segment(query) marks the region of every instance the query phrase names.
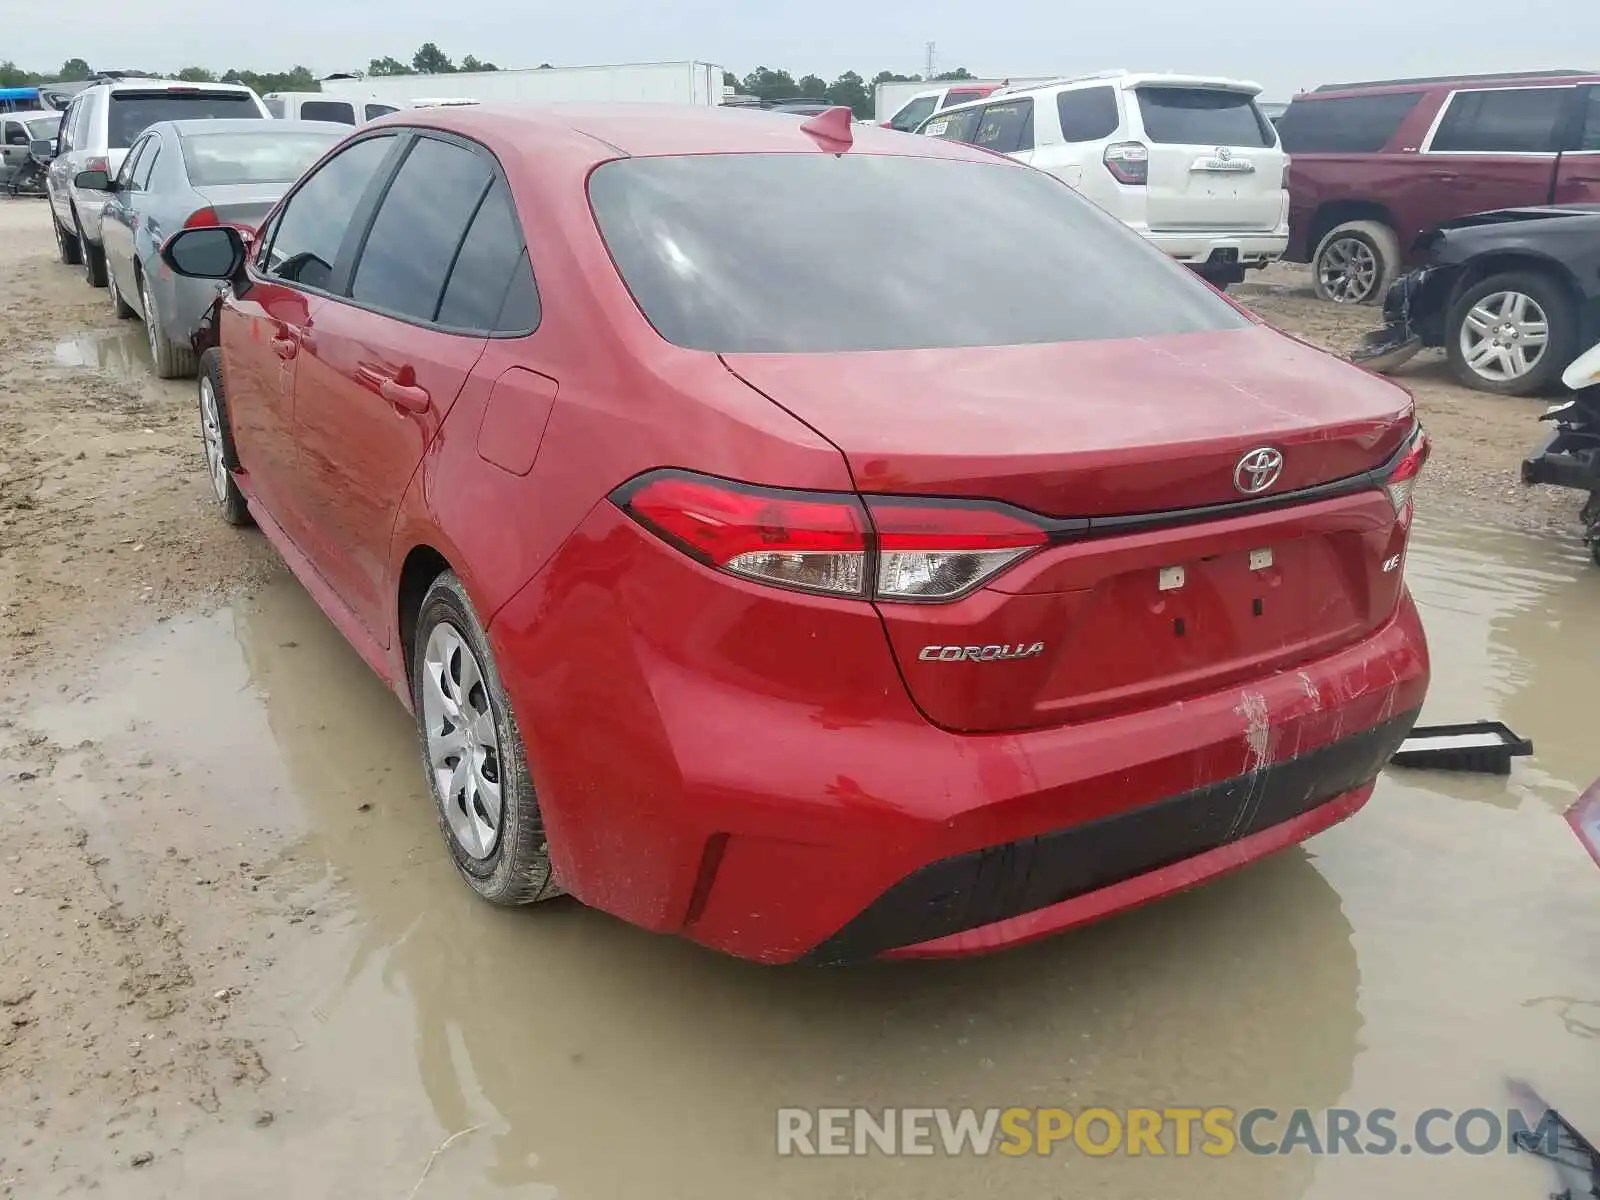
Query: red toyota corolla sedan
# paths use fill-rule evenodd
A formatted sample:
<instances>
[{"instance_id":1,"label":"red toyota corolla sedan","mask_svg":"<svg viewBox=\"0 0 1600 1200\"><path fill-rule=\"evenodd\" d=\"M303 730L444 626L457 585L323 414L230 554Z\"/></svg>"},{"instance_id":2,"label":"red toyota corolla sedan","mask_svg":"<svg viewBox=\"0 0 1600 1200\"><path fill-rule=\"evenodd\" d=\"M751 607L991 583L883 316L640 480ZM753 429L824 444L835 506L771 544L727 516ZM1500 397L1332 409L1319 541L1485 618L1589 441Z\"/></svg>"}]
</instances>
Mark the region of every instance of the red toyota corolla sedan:
<instances>
[{"instance_id":1,"label":"red toyota corolla sedan","mask_svg":"<svg viewBox=\"0 0 1600 1200\"><path fill-rule=\"evenodd\" d=\"M1402 580L1414 482L1428 451L1407 392L1261 325L1049 175L967 146L850 125L841 111L815 117L641 106L501 112L483 107L406 112L360 128L306 174L253 237L222 228L178 232L163 253L179 273L227 280L198 385L206 452L222 514L258 524L330 617L417 717L423 763L461 876L487 900L512 905L566 893L628 921L766 963L955 955L1016 944L1181 889L1315 833L1358 810L1420 709L1429 673L1423 630Z\"/></svg>"}]
</instances>

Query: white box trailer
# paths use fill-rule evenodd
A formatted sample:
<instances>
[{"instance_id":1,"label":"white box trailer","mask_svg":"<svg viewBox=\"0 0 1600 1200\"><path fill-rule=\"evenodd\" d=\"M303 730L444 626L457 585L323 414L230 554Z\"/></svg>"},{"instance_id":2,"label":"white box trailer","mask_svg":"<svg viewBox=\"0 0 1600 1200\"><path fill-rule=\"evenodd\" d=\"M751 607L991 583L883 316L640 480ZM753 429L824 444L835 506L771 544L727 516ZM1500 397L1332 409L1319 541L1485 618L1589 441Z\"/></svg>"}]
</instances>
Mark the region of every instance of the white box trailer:
<instances>
[{"instance_id":1,"label":"white box trailer","mask_svg":"<svg viewBox=\"0 0 1600 1200\"><path fill-rule=\"evenodd\" d=\"M910 100L918 94L944 88L974 84L982 84L997 87L1009 82L1013 86L1047 82L1056 76L1029 77L1021 76L1012 76L1008 78L964 80L884 82L876 85L874 96L874 120L880 123L888 121Z\"/></svg>"},{"instance_id":2,"label":"white box trailer","mask_svg":"<svg viewBox=\"0 0 1600 1200\"><path fill-rule=\"evenodd\" d=\"M723 94L723 67L699 61L605 65L437 74L325 79L321 85L324 93L368 97L394 104L439 97L472 99L484 104L652 102L709 106L720 105Z\"/></svg>"}]
</instances>

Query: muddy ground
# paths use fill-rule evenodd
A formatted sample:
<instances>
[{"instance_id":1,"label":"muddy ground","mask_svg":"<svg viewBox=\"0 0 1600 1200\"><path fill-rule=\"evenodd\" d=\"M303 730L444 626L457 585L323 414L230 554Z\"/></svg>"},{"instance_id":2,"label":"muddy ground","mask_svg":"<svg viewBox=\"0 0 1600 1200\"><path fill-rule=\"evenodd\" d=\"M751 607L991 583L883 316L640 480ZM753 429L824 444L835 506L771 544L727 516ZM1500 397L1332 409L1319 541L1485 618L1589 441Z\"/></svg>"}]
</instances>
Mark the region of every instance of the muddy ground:
<instances>
[{"instance_id":1,"label":"muddy ground","mask_svg":"<svg viewBox=\"0 0 1600 1200\"><path fill-rule=\"evenodd\" d=\"M476 903L454 879L417 777L408 719L283 570L258 534L228 529L209 510L191 384L154 381L139 329L55 258L42 202L0 201L0 1103L0 1196L659 1197L1230 1196L1545 1196L1554 1180L1526 1156L1167 1159L779 1160L772 1151L778 1105L1195 1105L1504 1108L1507 1076L1529 1076L1594 1122L1600 1111L1600 878L1559 815L1600 769L1590 714L1600 667L1600 577L1577 542L1572 495L1520 488L1515 474L1540 402L1489 398L1451 385L1440 362L1418 361L1405 376L1435 440L1409 572L1435 646L1430 720L1504 719L1537 744L1508 780L1388 772L1361 816L1299 848L1189 895L1017 953L984 960L829 972L759 969L631 929L566 902L510 914ZM1352 346L1373 315L1320 305L1287 267L1237 291L1269 320L1337 350Z\"/></svg>"}]
</instances>

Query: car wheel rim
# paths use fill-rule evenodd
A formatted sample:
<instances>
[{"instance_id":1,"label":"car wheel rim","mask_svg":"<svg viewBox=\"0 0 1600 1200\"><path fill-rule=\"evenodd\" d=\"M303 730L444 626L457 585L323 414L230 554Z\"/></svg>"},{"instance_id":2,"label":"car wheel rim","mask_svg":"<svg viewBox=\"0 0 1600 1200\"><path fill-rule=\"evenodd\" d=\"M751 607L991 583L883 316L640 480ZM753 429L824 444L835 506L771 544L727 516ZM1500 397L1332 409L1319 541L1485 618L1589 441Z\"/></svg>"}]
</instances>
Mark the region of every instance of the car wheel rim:
<instances>
[{"instance_id":1,"label":"car wheel rim","mask_svg":"<svg viewBox=\"0 0 1600 1200\"><path fill-rule=\"evenodd\" d=\"M480 662L459 630L443 621L431 632L423 656L422 704L427 754L435 795L460 849L475 861L486 860L496 851L502 828L502 777L497 728Z\"/></svg>"},{"instance_id":2,"label":"car wheel rim","mask_svg":"<svg viewBox=\"0 0 1600 1200\"><path fill-rule=\"evenodd\" d=\"M1330 298L1339 303L1358 303L1367 299L1377 285L1378 273L1377 256L1372 247L1360 238L1348 237L1338 239L1325 248L1319 268L1319 275L1324 288Z\"/></svg>"},{"instance_id":3,"label":"car wheel rim","mask_svg":"<svg viewBox=\"0 0 1600 1200\"><path fill-rule=\"evenodd\" d=\"M143 308L149 348L153 360L159 357L158 346L158 318L147 281L141 288L141 300Z\"/></svg>"},{"instance_id":4,"label":"car wheel rim","mask_svg":"<svg viewBox=\"0 0 1600 1200\"><path fill-rule=\"evenodd\" d=\"M1459 346L1464 362L1475 375L1489 382L1504 383L1520 379L1536 368L1547 350L1549 335L1547 314L1533 297L1515 291L1491 293L1480 299L1465 315L1459 333Z\"/></svg>"},{"instance_id":5,"label":"car wheel rim","mask_svg":"<svg viewBox=\"0 0 1600 1200\"><path fill-rule=\"evenodd\" d=\"M227 502L228 473L223 453L220 416L213 385L208 377L202 375L199 388L203 439L208 470L218 502Z\"/></svg>"}]
</instances>

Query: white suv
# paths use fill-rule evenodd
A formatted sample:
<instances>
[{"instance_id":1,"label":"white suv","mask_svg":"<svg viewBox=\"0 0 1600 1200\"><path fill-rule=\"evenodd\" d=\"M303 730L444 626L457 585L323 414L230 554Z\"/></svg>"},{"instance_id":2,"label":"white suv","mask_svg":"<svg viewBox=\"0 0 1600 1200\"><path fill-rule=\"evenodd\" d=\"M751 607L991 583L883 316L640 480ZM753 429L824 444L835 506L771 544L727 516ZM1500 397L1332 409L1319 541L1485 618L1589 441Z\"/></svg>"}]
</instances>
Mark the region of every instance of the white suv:
<instances>
[{"instance_id":1,"label":"white suv","mask_svg":"<svg viewBox=\"0 0 1600 1200\"><path fill-rule=\"evenodd\" d=\"M229 118L272 118L255 91L243 85L181 82L153 79L122 78L95 83L76 93L61 119L55 156L49 167L46 181L61 262L82 265L87 279L95 287L106 286L104 249L101 243L101 213L108 193L78 189L73 183L78 172L101 169L114 179L129 149L149 125L166 120Z\"/></svg>"},{"instance_id":2,"label":"white suv","mask_svg":"<svg viewBox=\"0 0 1600 1200\"><path fill-rule=\"evenodd\" d=\"M989 148L1053 174L1218 286L1241 281L1247 268L1260 268L1283 256L1288 240L1287 156L1282 150L1274 127L1257 105L1258 85L1229 79L1118 71L1020 88L1000 89L982 100L943 109L922 125L921 133Z\"/></svg>"}]
</instances>

